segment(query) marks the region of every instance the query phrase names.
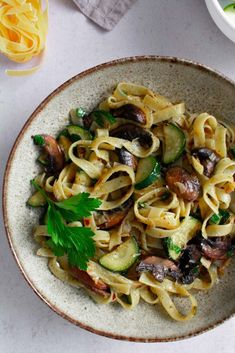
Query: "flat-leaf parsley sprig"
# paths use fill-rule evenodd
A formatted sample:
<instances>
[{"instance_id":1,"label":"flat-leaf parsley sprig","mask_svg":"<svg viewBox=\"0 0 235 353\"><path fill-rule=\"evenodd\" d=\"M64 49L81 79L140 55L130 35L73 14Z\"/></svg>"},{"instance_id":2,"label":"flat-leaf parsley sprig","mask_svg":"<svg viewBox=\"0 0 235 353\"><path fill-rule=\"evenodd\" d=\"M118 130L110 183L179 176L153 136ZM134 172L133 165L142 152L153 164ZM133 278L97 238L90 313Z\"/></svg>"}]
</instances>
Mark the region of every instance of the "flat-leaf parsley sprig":
<instances>
[{"instance_id":1,"label":"flat-leaf parsley sprig","mask_svg":"<svg viewBox=\"0 0 235 353\"><path fill-rule=\"evenodd\" d=\"M96 210L101 205L101 201L99 199L91 198L89 193L81 193L61 202L55 202L51 200L43 189L32 179L31 183L45 198L48 204L47 217L48 218L47 225L47 232L51 237L47 242L48 245L52 250L56 256L61 256L67 254L70 265L78 267L82 270L86 270L89 259L93 257L95 253L95 244L92 238L94 236L94 232L90 228L84 227L71 227L66 225L66 221L70 222L82 220L82 218L90 216L92 211Z\"/></svg>"}]
</instances>

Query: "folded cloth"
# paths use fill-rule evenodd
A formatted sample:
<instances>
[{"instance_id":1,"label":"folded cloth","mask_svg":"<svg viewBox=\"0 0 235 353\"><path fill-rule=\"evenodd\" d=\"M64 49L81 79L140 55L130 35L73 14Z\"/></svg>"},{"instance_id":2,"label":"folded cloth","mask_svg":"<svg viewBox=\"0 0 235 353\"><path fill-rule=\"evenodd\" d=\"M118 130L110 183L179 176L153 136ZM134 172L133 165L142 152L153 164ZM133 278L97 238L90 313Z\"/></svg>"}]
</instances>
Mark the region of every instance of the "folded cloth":
<instances>
[{"instance_id":1,"label":"folded cloth","mask_svg":"<svg viewBox=\"0 0 235 353\"><path fill-rule=\"evenodd\" d=\"M131 6L136 0L73 0L78 6L81 12L103 28L107 30L111 30L118 22L125 13Z\"/></svg>"}]
</instances>

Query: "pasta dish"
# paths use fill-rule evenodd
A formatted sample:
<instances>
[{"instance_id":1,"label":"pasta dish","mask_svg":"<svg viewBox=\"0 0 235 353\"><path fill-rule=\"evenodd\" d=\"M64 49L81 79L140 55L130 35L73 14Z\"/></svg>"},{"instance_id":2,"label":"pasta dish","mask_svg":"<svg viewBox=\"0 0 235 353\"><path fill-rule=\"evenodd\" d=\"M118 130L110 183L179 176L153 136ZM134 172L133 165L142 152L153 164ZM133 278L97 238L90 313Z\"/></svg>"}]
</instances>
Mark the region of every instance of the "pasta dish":
<instances>
[{"instance_id":1,"label":"pasta dish","mask_svg":"<svg viewBox=\"0 0 235 353\"><path fill-rule=\"evenodd\" d=\"M40 245L36 255L48 258L49 269L59 279L76 287L83 287L96 302L106 304L116 302L126 309L133 309L141 300L153 305L160 304L174 320L183 321L191 319L196 313L197 303L193 290L206 291L213 287L228 265L235 251L234 230L234 217L235 207L232 202L234 187L235 162L234 133L233 128L208 113L191 114L187 111L183 102L175 103L146 87L130 83L120 82L111 94L89 113L82 107L69 111L69 123L55 138L44 133L33 136L34 143L41 150L38 159L43 171L31 181L35 190L26 203L32 207L44 207L40 222L34 232L35 239ZM180 309L175 300L176 295L189 301L190 307L187 311Z\"/></svg>"}]
</instances>

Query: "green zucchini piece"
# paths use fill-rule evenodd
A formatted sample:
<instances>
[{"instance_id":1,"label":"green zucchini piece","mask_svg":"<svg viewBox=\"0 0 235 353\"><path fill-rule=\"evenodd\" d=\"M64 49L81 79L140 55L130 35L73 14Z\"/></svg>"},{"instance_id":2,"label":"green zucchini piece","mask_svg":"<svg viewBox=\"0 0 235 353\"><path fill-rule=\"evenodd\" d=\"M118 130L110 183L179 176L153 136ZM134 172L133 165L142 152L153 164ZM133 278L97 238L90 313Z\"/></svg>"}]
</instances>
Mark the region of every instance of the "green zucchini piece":
<instances>
[{"instance_id":1,"label":"green zucchini piece","mask_svg":"<svg viewBox=\"0 0 235 353\"><path fill-rule=\"evenodd\" d=\"M66 129L61 130L57 136L56 140L57 139L58 141L61 136L69 137L69 134L67 129L65 128Z\"/></svg>"},{"instance_id":2,"label":"green zucchini piece","mask_svg":"<svg viewBox=\"0 0 235 353\"><path fill-rule=\"evenodd\" d=\"M92 140L92 136L90 132L87 130L77 125L69 125L67 128L69 135L71 141L74 142L80 140Z\"/></svg>"},{"instance_id":3,"label":"green zucchini piece","mask_svg":"<svg viewBox=\"0 0 235 353\"><path fill-rule=\"evenodd\" d=\"M168 255L171 259L175 260L179 257L181 252L185 247L187 244L201 228L201 222L193 217L189 216L189 217L184 218L179 228L175 230L174 234L170 237L164 239L164 245L167 251Z\"/></svg>"},{"instance_id":4,"label":"green zucchini piece","mask_svg":"<svg viewBox=\"0 0 235 353\"><path fill-rule=\"evenodd\" d=\"M27 205L33 207L42 207L46 205L47 203L46 199L45 198L41 193L41 192L38 191L36 192L30 197L29 198L27 201Z\"/></svg>"},{"instance_id":5,"label":"green zucchini piece","mask_svg":"<svg viewBox=\"0 0 235 353\"><path fill-rule=\"evenodd\" d=\"M99 260L100 265L109 270L116 272L120 272L125 271L132 266L139 256L140 254L138 245L134 237L130 237L130 238L120 245L115 249L109 253L102 256Z\"/></svg>"},{"instance_id":6,"label":"green zucchini piece","mask_svg":"<svg viewBox=\"0 0 235 353\"><path fill-rule=\"evenodd\" d=\"M186 141L185 136L182 130L175 125L171 123L170 124L164 125L163 130L164 135L163 152L163 163L166 164L172 163L178 159L179 159L182 154L183 153Z\"/></svg>"},{"instance_id":7,"label":"green zucchini piece","mask_svg":"<svg viewBox=\"0 0 235 353\"><path fill-rule=\"evenodd\" d=\"M147 157L139 160L139 161L136 174L136 181L135 188L138 189L142 189L148 186L154 182L156 181L156 180L160 175L160 164L156 159L156 158L152 156Z\"/></svg>"}]
</instances>

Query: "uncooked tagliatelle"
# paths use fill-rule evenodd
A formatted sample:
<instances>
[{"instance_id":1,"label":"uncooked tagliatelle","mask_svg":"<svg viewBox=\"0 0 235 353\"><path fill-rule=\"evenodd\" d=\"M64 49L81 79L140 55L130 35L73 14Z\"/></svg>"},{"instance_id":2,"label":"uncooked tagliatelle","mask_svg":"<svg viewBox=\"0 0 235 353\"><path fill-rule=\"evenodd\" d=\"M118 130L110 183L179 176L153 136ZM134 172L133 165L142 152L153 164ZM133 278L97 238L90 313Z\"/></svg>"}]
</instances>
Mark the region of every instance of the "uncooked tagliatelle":
<instances>
[{"instance_id":1,"label":"uncooked tagliatelle","mask_svg":"<svg viewBox=\"0 0 235 353\"><path fill-rule=\"evenodd\" d=\"M121 82L110 95L88 114L83 108L71 109L69 116L70 121L55 138L46 134L38 134L32 138L41 151L37 160L45 170L33 180L37 190L28 200L28 206L45 208L39 225L35 229L34 236L40 245L36 255L48 258L50 271L58 278L76 287L84 287L96 302L106 304L116 302L126 309L132 309L142 300L151 305L161 305L174 320L183 321L191 319L196 313L197 301L191 290L208 290L215 284L234 254L234 208L231 201L235 186L234 178L235 164L234 131L229 125L206 113L190 114L186 111L184 103L175 103L144 86ZM184 310L188 305L179 308L176 298L189 301L191 307L188 311ZM90 246L88 236L83 238L84 229L93 235L94 252Z\"/></svg>"},{"instance_id":2,"label":"uncooked tagliatelle","mask_svg":"<svg viewBox=\"0 0 235 353\"><path fill-rule=\"evenodd\" d=\"M48 4L46 0L46 10L42 9L42 0L5 0L0 2L0 53L4 54L11 60L18 63L24 63L39 55L45 48L46 40L46 36L48 28ZM7 70L6 73L10 75L22 75L29 74L37 70L39 66L37 66L30 69L22 70Z\"/></svg>"}]
</instances>

